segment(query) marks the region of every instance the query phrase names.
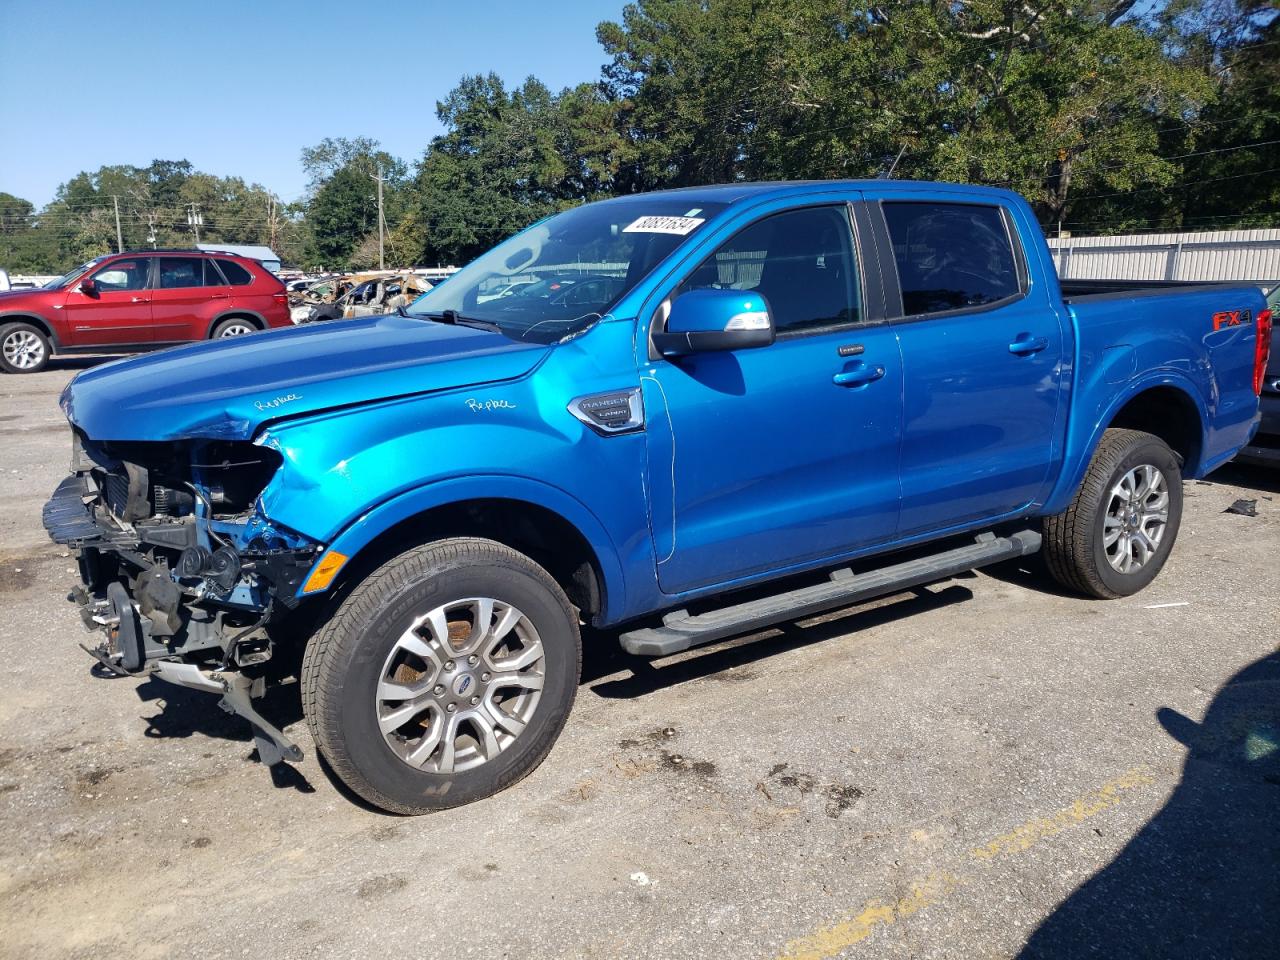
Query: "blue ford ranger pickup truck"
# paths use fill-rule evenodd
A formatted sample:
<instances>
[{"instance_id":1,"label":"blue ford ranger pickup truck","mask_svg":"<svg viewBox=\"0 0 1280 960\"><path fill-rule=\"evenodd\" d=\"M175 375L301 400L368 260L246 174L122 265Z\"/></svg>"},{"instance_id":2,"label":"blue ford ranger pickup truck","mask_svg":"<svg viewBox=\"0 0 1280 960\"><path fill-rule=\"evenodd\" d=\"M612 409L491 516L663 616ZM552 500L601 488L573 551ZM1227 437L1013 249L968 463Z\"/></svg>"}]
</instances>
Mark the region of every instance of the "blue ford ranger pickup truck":
<instances>
[{"instance_id":1,"label":"blue ford ranger pickup truck","mask_svg":"<svg viewBox=\"0 0 1280 960\"><path fill-rule=\"evenodd\" d=\"M72 431L72 472L44 508L51 537L76 549L83 583L71 594L100 640L90 651L104 669L206 689L251 723L263 761L299 760L301 750L253 707L292 649L309 729L335 774L369 803L414 814L479 799L520 780L546 756L567 718L580 677L580 625L609 628L631 654L656 657L1041 550L1059 581L1091 597L1116 598L1144 588L1165 564L1179 530L1183 478L1202 476L1233 456L1255 432L1271 322L1259 289L1243 284L1182 291L1062 289L1030 207L1013 192L962 186L873 181L716 186L630 196L582 206L530 226L396 314L269 332L110 363L78 374L61 397Z\"/></svg>"}]
</instances>

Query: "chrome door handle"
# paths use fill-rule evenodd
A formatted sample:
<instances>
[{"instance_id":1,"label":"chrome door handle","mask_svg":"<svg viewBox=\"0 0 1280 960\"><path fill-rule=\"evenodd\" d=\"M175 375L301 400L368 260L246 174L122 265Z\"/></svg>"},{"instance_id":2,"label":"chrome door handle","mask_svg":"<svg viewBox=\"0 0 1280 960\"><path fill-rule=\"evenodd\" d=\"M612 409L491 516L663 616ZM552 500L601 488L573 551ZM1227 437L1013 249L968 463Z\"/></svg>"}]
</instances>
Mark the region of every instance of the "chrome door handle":
<instances>
[{"instance_id":1,"label":"chrome door handle","mask_svg":"<svg viewBox=\"0 0 1280 960\"><path fill-rule=\"evenodd\" d=\"M1016 355L1028 355L1045 350L1049 344L1048 337L1033 338L1024 333L1008 345L1009 352Z\"/></svg>"},{"instance_id":2,"label":"chrome door handle","mask_svg":"<svg viewBox=\"0 0 1280 960\"><path fill-rule=\"evenodd\" d=\"M864 386L885 376L886 370L883 365L860 365L855 369L838 373L833 376L833 384L844 387L853 387Z\"/></svg>"},{"instance_id":3,"label":"chrome door handle","mask_svg":"<svg viewBox=\"0 0 1280 960\"><path fill-rule=\"evenodd\" d=\"M144 298L132 297L130 303L150 303L149 299Z\"/></svg>"}]
</instances>

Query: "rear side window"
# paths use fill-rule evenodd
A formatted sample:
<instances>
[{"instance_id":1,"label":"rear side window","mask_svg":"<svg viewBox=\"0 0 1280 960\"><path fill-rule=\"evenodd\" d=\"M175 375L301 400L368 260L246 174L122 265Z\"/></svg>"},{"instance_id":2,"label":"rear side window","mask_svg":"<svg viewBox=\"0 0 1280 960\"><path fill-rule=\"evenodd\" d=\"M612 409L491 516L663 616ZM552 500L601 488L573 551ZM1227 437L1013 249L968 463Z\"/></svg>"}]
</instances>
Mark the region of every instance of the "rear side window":
<instances>
[{"instance_id":1,"label":"rear side window","mask_svg":"<svg viewBox=\"0 0 1280 960\"><path fill-rule=\"evenodd\" d=\"M158 289L168 289L198 287L203 285L203 261L199 258L177 257L160 257L158 264Z\"/></svg>"},{"instance_id":2,"label":"rear side window","mask_svg":"<svg viewBox=\"0 0 1280 960\"><path fill-rule=\"evenodd\" d=\"M984 306L1020 295L1021 283L1014 246L1001 211L997 206L917 202L887 202L882 205L892 243L901 287L904 314L909 316L938 313Z\"/></svg>"},{"instance_id":3,"label":"rear side window","mask_svg":"<svg viewBox=\"0 0 1280 960\"><path fill-rule=\"evenodd\" d=\"M230 285L247 285L252 282L253 276L248 270L233 261L218 258L217 263Z\"/></svg>"},{"instance_id":4,"label":"rear side window","mask_svg":"<svg viewBox=\"0 0 1280 960\"><path fill-rule=\"evenodd\" d=\"M217 267L212 259L207 258L203 260L203 274L204 286L226 286L227 282L218 271Z\"/></svg>"}]
</instances>

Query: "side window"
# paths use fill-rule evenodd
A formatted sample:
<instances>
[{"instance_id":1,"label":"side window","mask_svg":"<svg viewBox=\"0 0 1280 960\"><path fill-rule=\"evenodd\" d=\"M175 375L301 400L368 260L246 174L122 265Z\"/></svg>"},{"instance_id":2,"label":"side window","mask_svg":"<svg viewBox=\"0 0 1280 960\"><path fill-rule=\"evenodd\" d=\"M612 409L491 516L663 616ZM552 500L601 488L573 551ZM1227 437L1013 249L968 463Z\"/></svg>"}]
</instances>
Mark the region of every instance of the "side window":
<instances>
[{"instance_id":1,"label":"side window","mask_svg":"<svg viewBox=\"0 0 1280 960\"><path fill-rule=\"evenodd\" d=\"M887 202L882 205L892 243L906 316L936 313L985 305L1016 296L1021 292L1019 273L1011 238L998 206L921 202Z\"/></svg>"},{"instance_id":2,"label":"side window","mask_svg":"<svg viewBox=\"0 0 1280 960\"><path fill-rule=\"evenodd\" d=\"M804 331L859 323L862 318L861 287L858 275L847 208L843 205L800 209L770 216L744 228L704 261L676 292L712 288L756 291L764 295L770 307L778 333Z\"/></svg>"},{"instance_id":3,"label":"side window","mask_svg":"<svg viewBox=\"0 0 1280 960\"><path fill-rule=\"evenodd\" d=\"M94 273L92 278L100 289L106 291L124 291L143 290L148 287L150 258L143 257L113 261Z\"/></svg>"},{"instance_id":4,"label":"side window","mask_svg":"<svg viewBox=\"0 0 1280 960\"><path fill-rule=\"evenodd\" d=\"M203 285L203 261L199 258L177 257L160 257L158 263L158 289L169 289L199 287Z\"/></svg>"},{"instance_id":5,"label":"side window","mask_svg":"<svg viewBox=\"0 0 1280 960\"><path fill-rule=\"evenodd\" d=\"M218 258L217 263L229 283L235 286L251 284L253 278L252 273L233 261Z\"/></svg>"},{"instance_id":6,"label":"side window","mask_svg":"<svg viewBox=\"0 0 1280 960\"><path fill-rule=\"evenodd\" d=\"M227 285L227 281L223 278L213 260L209 258L203 258L203 286L223 286Z\"/></svg>"}]
</instances>

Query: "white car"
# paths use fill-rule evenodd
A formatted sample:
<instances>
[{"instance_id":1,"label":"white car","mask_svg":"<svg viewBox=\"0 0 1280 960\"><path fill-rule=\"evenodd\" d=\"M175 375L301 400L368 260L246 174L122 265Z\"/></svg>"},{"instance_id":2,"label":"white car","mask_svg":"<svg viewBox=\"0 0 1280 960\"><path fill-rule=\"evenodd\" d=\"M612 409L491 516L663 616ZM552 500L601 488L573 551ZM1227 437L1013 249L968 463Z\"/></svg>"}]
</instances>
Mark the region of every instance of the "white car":
<instances>
[{"instance_id":1,"label":"white car","mask_svg":"<svg viewBox=\"0 0 1280 960\"><path fill-rule=\"evenodd\" d=\"M506 284L487 294L481 295L477 297L477 303L483 303L509 296L516 292L519 288L528 284L536 282L536 278L524 278Z\"/></svg>"}]
</instances>

